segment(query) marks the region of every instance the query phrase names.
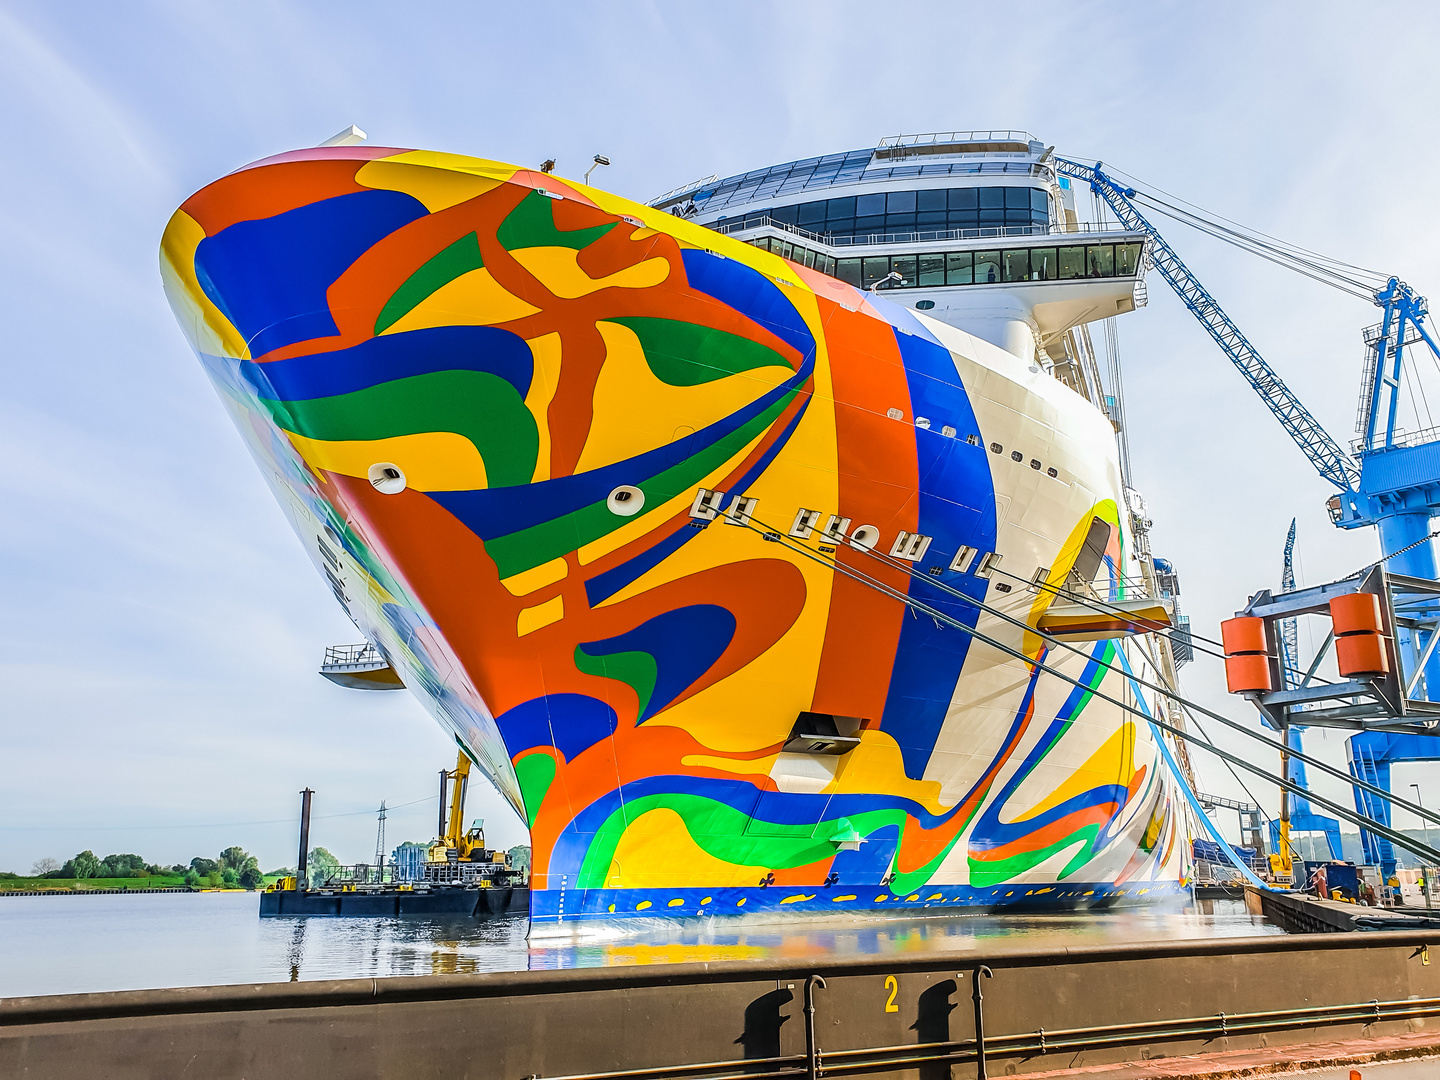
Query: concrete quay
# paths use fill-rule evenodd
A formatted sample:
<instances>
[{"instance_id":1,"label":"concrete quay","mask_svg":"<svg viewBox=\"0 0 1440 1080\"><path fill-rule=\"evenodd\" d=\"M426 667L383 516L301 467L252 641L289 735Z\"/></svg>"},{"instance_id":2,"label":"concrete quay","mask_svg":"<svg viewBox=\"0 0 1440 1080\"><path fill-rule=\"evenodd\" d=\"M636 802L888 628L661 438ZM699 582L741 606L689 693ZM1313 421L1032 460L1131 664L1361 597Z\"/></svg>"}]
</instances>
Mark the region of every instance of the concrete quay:
<instances>
[{"instance_id":1,"label":"concrete quay","mask_svg":"<svg viewBox=\"0 0 1440 1080\"><path fill-rule=\"evenodd\" d=\"M1245 895L1247 910L1261 916L1290 933L1301 934L1344 932L1362 930L1410 931L1440 930L1440 911L1432 916L1413 909L1401 910L1361 906L1353 903L1319 899L1301 892L1283 892L1246 886Z\"/></svg>"},{"instance_id":2,"label":"concrete quay","mask_svg":"<svg viewBox=\"0 0 1440 1080\"><path fill-rule=\"evenodd\" d=\"M1432 965L1428 945L1440 935L1428 931L1271 937L1039 949L981 945L970 951L906 960L893 955L268 984L0 1000L0 1075L41 1079L96 1074L119 1080L203 1075L235 1078L299 1072L338 1078L612 1080L733 1080L740 1077L876 1076L924 1080L1034 1074L1234 1052L1284 1050L1295 1061L1312 1044L1404 1038L1419 1049L1440 1045L1440 953Z\"/></svg>"}]
</instances>

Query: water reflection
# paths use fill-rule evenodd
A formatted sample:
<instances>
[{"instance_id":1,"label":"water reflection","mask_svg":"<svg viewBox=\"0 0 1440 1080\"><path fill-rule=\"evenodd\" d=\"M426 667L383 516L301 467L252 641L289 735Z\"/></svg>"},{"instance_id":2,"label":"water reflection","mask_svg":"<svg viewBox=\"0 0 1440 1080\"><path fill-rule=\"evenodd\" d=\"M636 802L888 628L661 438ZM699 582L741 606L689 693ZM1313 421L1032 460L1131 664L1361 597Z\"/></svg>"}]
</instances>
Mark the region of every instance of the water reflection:
<instances>
[{"instance_id":1,"label":"water reflection","mask_svg":"<svg viewBox=\"0 0 1440 1080\"><path fill-rule=\"evenodd\" d=\"M301 962L303 958L306 920L301 919L296 922L287 956L287 960L289 967L289 981L294 982L298 981Z\"/></svg>"},{"instance_id":2,"label":"water reflection","mask_svg":"<svg viewBox=\"0 0 1440 1080\"><path fill-rule=\"evenodd\" d=\"M170 986L696 962L823 959L832 956L963 954L997 941L1056 946L1273 934L1281 931L1246 913L1242 902L1206 901L1195 907L1135 910L1082 915L947 915L927 918L838 915L778 923L723 920L652 926L630 933L573 940L525 940L529 924L523 916L481 921L470 919L260 918L254 894L196 894L57 898L23 897L0 899L0 997Z\"/></svg>"}]
</instances>

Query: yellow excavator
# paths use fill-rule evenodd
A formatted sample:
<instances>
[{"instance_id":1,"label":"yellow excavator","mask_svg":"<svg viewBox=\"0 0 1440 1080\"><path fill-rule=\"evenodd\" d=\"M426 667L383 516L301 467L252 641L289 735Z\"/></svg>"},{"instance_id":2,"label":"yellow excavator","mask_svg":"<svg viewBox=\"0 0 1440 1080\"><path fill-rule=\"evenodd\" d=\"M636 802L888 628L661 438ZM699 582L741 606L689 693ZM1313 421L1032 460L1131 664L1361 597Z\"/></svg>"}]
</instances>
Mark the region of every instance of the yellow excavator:
<instances>
[{"instance_id":1,"label":"yellow excavator","mask_svg":"<svg viewBox=\"0 0 1440 1080\"><path fill-rule=\"evenodd\" d=\"M465 800L471 763L469 756L461 748L454 771L440 770L439 835L429 846L426 853L425 878L431 882L488 885L508 885L513 874L507 853L486 848L482 819L476 819L469 830L462 832ZM448 816L446 812L447 788L449 793Z\"/></svg>"}]
</instances>

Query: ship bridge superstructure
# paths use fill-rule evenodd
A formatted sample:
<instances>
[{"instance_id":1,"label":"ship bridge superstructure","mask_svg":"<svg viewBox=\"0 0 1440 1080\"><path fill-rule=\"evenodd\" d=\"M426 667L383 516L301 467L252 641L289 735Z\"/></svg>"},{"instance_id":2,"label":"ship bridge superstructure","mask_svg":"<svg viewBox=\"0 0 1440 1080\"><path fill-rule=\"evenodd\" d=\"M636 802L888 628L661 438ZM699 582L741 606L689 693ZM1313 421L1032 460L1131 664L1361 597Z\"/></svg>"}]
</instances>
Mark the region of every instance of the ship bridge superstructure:
<instances>
[{"instance_id":1,"label":"ship bridge superstructure","mask_svg":"<svg viewBox=\"0 0 1440 1080\"><path fill-rule=\"evenodd\" d=\"M649 204L772 252L950 323L1046 369L1103 408L1104 402L1085 325L1144 306L1145 235L1114 223L1081 222L1070 180L1055 170L1051 149L1025 131L992 130L899 136L883 139L874 147L789 162L722 179L712 176L662 195Z\"/></svg>"}]
</instances>

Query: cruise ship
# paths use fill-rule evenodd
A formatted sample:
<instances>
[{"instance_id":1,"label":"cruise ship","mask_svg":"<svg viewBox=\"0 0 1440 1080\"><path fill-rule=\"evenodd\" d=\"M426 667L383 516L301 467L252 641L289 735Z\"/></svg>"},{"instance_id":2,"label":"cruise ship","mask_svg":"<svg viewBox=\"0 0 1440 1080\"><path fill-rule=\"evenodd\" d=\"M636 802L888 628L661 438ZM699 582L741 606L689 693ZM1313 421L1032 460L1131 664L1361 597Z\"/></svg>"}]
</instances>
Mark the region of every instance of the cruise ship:
<instances>
[{"instance_id":1,"label":"cruise ship","mask_svg":"<svg viewBox=\"0 0 1440 1080\"><path fill-rule=\"evenodd\" d=\"M644 205L545 171L441 152L356 145L304 149L259 161L205 186L174 213L161 241L161 274L176 317L320 576L365 640L342 657L340 683L411 691L516 811L531 833L533 933L576 932L595 922L831 912L1103 907L1170 897L1186 884L1191 828L1175 756L1148 722L1140 679L1173 679L1174 580L1158 573L1117 446L1118 407L1100 372L1087 327L1143 304L1144 237L1083 218L1043 143L1019 131L892 137L873 147L697 182Z\"/></svg>"}]
</instances>

